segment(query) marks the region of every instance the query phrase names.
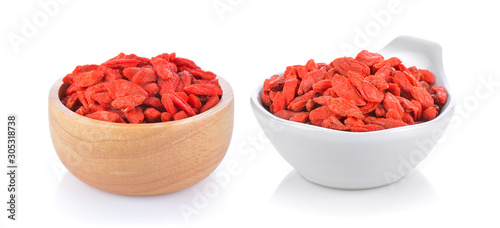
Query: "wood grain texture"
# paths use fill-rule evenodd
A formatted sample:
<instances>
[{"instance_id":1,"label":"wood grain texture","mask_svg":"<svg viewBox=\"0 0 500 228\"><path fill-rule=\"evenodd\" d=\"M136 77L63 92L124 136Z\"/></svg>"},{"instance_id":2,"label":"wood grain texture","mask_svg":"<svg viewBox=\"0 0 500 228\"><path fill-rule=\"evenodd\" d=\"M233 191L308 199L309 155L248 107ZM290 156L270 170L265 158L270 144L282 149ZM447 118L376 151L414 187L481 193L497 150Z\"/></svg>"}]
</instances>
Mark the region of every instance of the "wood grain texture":
<instances>
[{"instance_id":1,"label":"wood grain texture","mask_svg":"<svg viewBox=\"0 0 500 228\"><path fill-rule=\"evenodd\" d=\"M68 86L60 80L54 84L49 93L49 123L51 136L54 147L61 161L72 174L82 181L94 187L108 192L127 195L158 195L178 191L193 185L204 179L216 168L223 158L227 150L232 136L234 109L234 97L232 89L228 82L219 77L219 81L224 93L219 103L207 111L198 115L181 120L162 123L130 124L105 122L88 118L75 113L64 106L59 99Z\"/></svg>"}]
</instances>

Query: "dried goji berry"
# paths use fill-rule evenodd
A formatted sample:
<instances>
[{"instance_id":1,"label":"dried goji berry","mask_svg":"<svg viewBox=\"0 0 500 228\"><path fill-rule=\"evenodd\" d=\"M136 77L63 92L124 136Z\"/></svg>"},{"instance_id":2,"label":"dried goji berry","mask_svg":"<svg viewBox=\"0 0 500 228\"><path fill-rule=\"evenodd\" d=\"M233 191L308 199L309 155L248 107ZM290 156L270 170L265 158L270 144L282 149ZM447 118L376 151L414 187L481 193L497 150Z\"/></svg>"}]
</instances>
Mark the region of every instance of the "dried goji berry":
<instances>
[{"instance_id":1,"label":"dried goji berry","mask_svg":"<svg viewBox=\"0 0 500 228\"><path fill-rule=\"evenodd\" d=\"M73 110L77 107L77 103L79 102L79 98L77 93L75 93L67 97L65 98L67 98L63 103L68 109Z\"/></svg>"},{"instance_id":2,"label":"dried goji berry","mask_svg":"<svg viewBox=\"0 0 500 228\"><path fill-rule=\"evenodd\" d=\"M399 86L399 87L405 91L409 92L411 87L414 87L403 72L398 71L394 73L393 82Z\"/></svg>"},{"instance_id":3,"label":"dried goji berry","mask_svg":"<svg viewBox=\"0 0 500 228\"><path fill-rule=\"evenodd\" d=\"M205 71L200 69L189 69L188 67L187 71L194 76L197 77L204 79L209 79L207 80L215 79L217 75L209 71Z\"/></svg>"},{"instance_id":4,"label":"dried goji berry","mask_svg":"<svg viewBox=\"0 0 500 228\"><path fill-rule=\"evenodd\" d=\"M169 113L173 115L178 112L178 110L175 106L173 102L171 97L171 93L166 93L162 95L161 102L165 108L165 110Z\"/></svg>"},{"instance_id":5,"label":"dried goji berry","mask_svg":"<svg viewBox=\"0 0 500 228\"><path fill-rule=\"evenodd\" d=\"M280 118L289 120L290 118L299 113L302 113L300 112L295 112L287 110L284 109L284 110L277 111L274 115Z\"/></svg>"},{"instance_id":6,"label":"dried goji berry","mask_svg":"<svg viewBox=\"0 0 500 228\"><path fill-rule=\"evenodd\" d=\"M417 86L412 86L409 91L414 99L421 103L424 110L433 105L434 105L434 101L432 97L428 91L421 87Z\"/></svg>"},{"instance_id":7,"label":"dried goji berry","mask_svg":"<svg viewBox=\"0 0 500 228\"><path fill-rule=\"evenodd\" d=\"M431 106L424 110L422 113L421 119L424 121L428 121L433 119L436 118L436 117L438 113L435 107L433 106Z\"/></svg>"},{"instance_id":8,"label":"dried goji berry","mask_svg":"<svg viewBox=\"0 0 500 228\"><path fill-rule=\"evenodd\" d=\"M192 77L191 73L190 73L187 71L183 71L178 74L180 79L179 83L175 90L177 92L183 92L185 87L191 85Z\"/></svg>"},{"instance_id":9,"label":"dried goji berry","mask_svg":"<svg viewBox=\"0 0 500 228\"><path fill-rule=\"evenodd\" d=\"M85 65L81 65L76 67L75 68L72 73L73 74L77 74L91 71L100 69L99 68L99 65L93 64L89 64Z\"/></svg>"},{"instance_id":10,"label":"dried goji berry","mask_svg":"<svg viewBox=\"0 0 500 228\"><path fill-rule=\"evenodd\" d=\"M331 65L335 67L335 68L339 73L339 74L347 77L349 71L350 72L354 72L359 74L365 77L369 75L370 75L370 68L366 65L350 57L344 57L342 58L338 58L333 61L332 61Z\"/></svg>"},{"instance_id":11,"label":"dried goji berry","mask_svg":"<svg viewBox=\"0 0 500 228\"><path fill-rule=\"evenodd\" d=\"M411 66L413 67L410 67L407 69L410 74L414 77L416 81L421 81L420 76L420 75L417 68L415 66Z\"/></svg>"},{"instance_id":12,"label":"dried goji berry","mask_svg":"<svg viewBox=\"0 0 500 228\"><path fill-rule=\"evenodd\" d=\"M163 105L160 99L156 97L148 97L143 101L143 105L145 105L158 109L162 109Z\"/></svg>"},{"instance_id":13,"label":"dried goji berry","mask_svg":"<svg viewBox=\"0 0 500 228\"><path fill-rule=\"evenodd\" d=\"M74 112L80 115L83 115L84 116L89 113L89 110L83 106L81 106Z\"/></svg>"},{"instance_id":14,"label":"dried goji berry","mask_svg":"<svg viewBox=\"0 0 500 228\"><path fill-rule=\"evenodd\" d=\"M385 58L381 55L377 53L372 53L366 50L361 50L363 51L359 52L355 59L356 60L368 66L369 67L373 66L375 64L382 62L384 59Z\"/></svg>"},{"instance_id":15,"label":"dried goji berry","mask_svg":"<svg viewBox=\"0 0 500 228\"><path fill-rule=\"evenodd\" d=\"M104 72L104 76L103 80L106 81L111 81L115 80L123 78L122 77L122 76L119 69L112 69L108 67L104 66L100 66L99 65L98 70Z\"/></svg>"},{"instance_id":16,"label":"dried goji berry","mask_svg":"<svg viewBox=\"0 0 500 228\"><path fill-rule=\"evenodd\" d=\"M163 53L156 56L158 58L162 58L168 61L168 62L172 62L174 59L175 57L176 59L176 53L174 52L170 53Z\"/></svg>"},{"instance_id":17,"label":"dried goji berry","mask_svg":"<svg viewBox=\"0 0 500 228\"><path fill-rule=\"evenodd\" d=\"M346 77L336 74L332 80L332 87L337 96L350 100L351 100L358 106L362 106L366 105L366 102L356 89Z\"/></svg>"},{"instance_id":18,"label":"dried goji berry","mask_svg":"<svg viewBox=\"0 0 500 228\"><path fill-rule=\"evenodd\" d=\"M388 83L388 87L387 91L391 93L396 96L400 96L401 94L401 90L399 86L397 84L393 83Z\"/></svg>"},{"instance_id":19,"label":"dried goji berry","mask_svg":"<svg viewBox=\"0 0 500 228\"><path fill-rule=\"evenodd\" d=\"M190 116L185 112L183 111L181 111L177 112L177 113L173 115L173 120L179 120L184 119Z\"/></svg>"},{"instance_id":20,"label":"dried goji berry","mask_svg":"<svg viewBox=\"0 0 500 228\"><path fill-rule=\"evenodd\" d=\"M115 113L107 111L98 111L88 114L84 115L87 117L98 120L102 120L112 122L119 122L119 119L121 119L119 115Z\"/></svg>"},{"instance_id":21,"label":"dried goji berry","mask_svg":"<svg viewBox=\"0 0 500 228\"><path fill-rule=\"evenodd\" d=\"M421 112L421 108L414 103L407 99L403 97L397 97L401 106L404 110L404 112L409 113L413 113L413 116L415 119L419 117L419 113Z\"/></svg>"},{"instance_id":22,"label":"dried goji berry","mask_svg":"<svg viewBox=\"0 0 500 228\"><path fill-rule=\"evenodd\" d=\"M130 94L132 95L128 95L114 99L111 103L112 106L119 109L132 108L142 104L144 100L145 100L147 96L143 96L136 94Z\"/></svg>"},{"instance_id":23,"label":"dried goji berry","mask_svg":"<svg viewBox=\"0 0 500 228\"><path fill-rule=\"evenodd\" d=\"M174 105L182 110L184 110L188 115L192 116L196 115L191 106L187 103L187 98L185 101L178 93L170 92L169 93L169 97L172 101Z\"/></svg>"},{"instance_id":24,"label":"dried goji berry","mask_svg":"<svg viewBox=\"0 0 500 228\"><path fill-rule=\"evenodd\" d=\"M349 100L339 97L340 98L335 98L328 100L328 107L332 110L334 114L344 117L348 117L349 116L361 119L363 119L364 116L357 106Z\"/></svg>"},{"instance_id":25,"label":"dried goji berry","mask_svg":"<svg viewBox=\"0 0 500 228\"><path fill-rule=\"evenodd\" d=\"M279 90L281 90L281 88L284 84L286 80L284 76L276 75L274 75L270 78L265 80L264 83L263 87L264 91Z\"/></svg>"},{"instance_id":26,"label":"dried goji berry","mask_svg":"<svg viewBox=\"0 0 500 228\"><path fill-rule=\"evenodd\" d=\"M293 100L292 100L288 106L287 106L289 110L296 111L301 111L304 109L305 109L306 102L310 99L314 98L316 96L317 92L313 90L310 90L310 91L302 95L297 97Z\"/></svg>"},{"instance_id":27,"label":"dried goji berry","mask_svg":"<svg viewBox=\"0 0 500 228\"><path fill-rule=\"evenodd\" d=\"M123 69L123 71L122 72L124 77L130 80L132 79L135 74L141 70L141 68L137 67L130 67Z\"/></svg>"},{"instance_id":28,"label":"dried goji berry","mask_svg":"<svg viewBox=\"0 0 500 228\"><path fill-rule=\"evenodd\" d=\"M270 106L272 103L272 101L270 97L270 91L263 91L261 94L261 100L263 104L263 105L268 106Z\"/></svg>"},{"instance_id":29,"label":"dried goji berry","mask_svg":"<svg viewBox=\"0 0 500 228\"><path fill-rule=\"evenodd\" d=\"M179 95L184 102L187 102L188 98L188 95L184 92L174 92L178 95Z\"/></svg>"},{"instance_id":30,"label":"dried goji berry","mask_svg":"<svg viewBox=\"0 0 500 228\"><path fill-rule=\"evenodd\" d=\"M297 75L296 68L295 68L292 66L288 66L285 71L283 75L285 78L286 79L293 78L297 78Z\"/></svg>"},{"instance_id":31,"label":"dried goji berry","mask_svg":"<svg viewBox=\"0 0 500 228\"><path fill-rule=\"evenodd\" d=\"M133 76L131 80L134 83L141 86L147 83L153 82L157 81L157 76L154 70L150 68L144 67Z\"/></svg>"},{"instance_id":32,"label":"dried goji berry","mask_svg":"<svg viewBox=\"0 0 500 228\"><path fill-rule=\"evenodd\" d=\"M389 64L385 64L384 66L375 72L374 76L377 76L382 78L387 82L389 83L392 79L390 76L391 76L392 68Z\"/></svg>"},{"instance_id":33,"label":"dried goji berry","mask_svg":"<svg viewBox=\"0 0 500 228\"><path fill-rule=\"evenodd\" d=\"M373 85L367 81L359 74L355 72L351 71L348 73L348 77L350 81L359 92L364 99L369 102L381 102L384 98L384 94L380 91Z\"/></svg>"},{"instance_id":34,"label":"dried goji berry","mask_svg":"<svg viewBox=\"0 0 500 228\"><path fill-rule=\"evenodd\" d=\"M298 113L293 116L288 120L301 123L304 123L308 121L308 119L309 113L305 112L300 112L302 113Z\"/></svg>"},{"instance_id":35,"label":"dried goji berry","mask_svg":"<svg viewBox=\"0 0 500 228\"><path fill-rule=\"evenodd\" d=\"M315 106L315 101L314 103L313 99L308 99L305 105L305 107L308 112L312 110Z\"/></svg>"},{"instance_id":36,"label":"dried goji berry","mask_svg":"<svg viewBox=\"0 0 500 228\"><path fill-rule=\"evenodd\" d=\"M388 119L401 120L402 122L402 117L400 113L397 110L393 109L389 109L386 113L386 118Z\"/></svg>"},{"instance_id":37,"label":"dried goji berry","mask_svg":"<svg viewBox=\"0 0 500 228\"><path fill-rule=\"evenodd\" d=\"M346 126L338 119L333 115L331 115L322 122L321 126L327 128L338 130L347 131L345 130L350 130L350 127Z\"/></svg>"},{"instance_id":38,"label":"dried goji berry","mask_svg":"<svg viewBox=\"0 0 500 228\"><path fill-rule=\"evenodd\" d=\"M149 97L151 97L155 96L159 93L160 89L158 86L158 84L153 82L154 83L148 83L142 86L143 89L147 92Z\"/></svg>"},{"instance_id":39,"label":"dried goji berry","mask_svg":"<svg viewBox=\"0 0 500 228\"><path fill-rule=\"evenodd\" d=\"M101 64L104 66L106 66L110 68L122 68L133 67L137 66L138 63L140 63L140 60L134 59L111 59Z\"/></svg>"},{"instance_id":40,"label":"dried goji berry","mask_svg":"<svg viewBox=\"0 0 500 228\"><path fill-rule=\"evenodd\" d=\"M325 79L330 80L332 80L334 76L334 75L338 74L337 70L334 68L332 68L328 70L327 71L325 75Z\"/></svg>"},{"instance_id":41,"label":"dried goji berry","mask_svg":"<svg viewBox=\"0 0 500 228\"><path fill-rule=\"evenodd\" d=\"M344 124L349 127L358 126L360 126L365 125L365 124L362 119L360 119L352 117L348 117L344 120Z\"/></svg>"},{"instance_id":42,"label":"dried goji berry","mask_svg":"<svg viewBox=\"0 0 500 228\"><path fill-rule=\"evenodd\" d=\"M92 71L84 72L76 74L73 75L73 85L80 87L88 87L97 84L104 76L104 72L98 70L94 70Z\"/></svg>"},{"instance_id":43,"label":"dried goji berry","mask_svg":"<svg viewBox=\"0 0 500 228\"><path fill-rule=\"evenodd\" d=\"M308 71L313 71L318 70L318 67L313 59L309 59L311 60L308 60L305 66Z\"/></svg>"},{"instance_id":44,"label":"dried goji berry","mask_svg":"<svg viewBox=\"0 0 500 228\"><path fill-rule=\"evenodd\" d=\"M144 115L148 123L149 122L151 123L156 122L160 122L161 120L161 112L154 108L146 108L148 109L144 110Z\"/></svg>"},{"instance_id":45,"label":"dried goji berry","mask_svg":"<svg viewBox=\"0 0 500 228\"><path fill-rule=\"evenodd\" d=\"M217 96L212 96L208 97L208 98L206 102L202 107L199 112L202 113L215 106L219 101L219 97Z\"/></svg>"},{"instance_id":46,"label":"dried goji berry","mask_svg":"<svg viewBox=\"0 0 500 228\"><path fill-rule=\"evenodd\" d=\"M441 86L433 86L430 91L431 91L431 94L434 99L435 103L438 105L442 105L446 104L447 100L447 92L445 88Z\"/></svg>"},{"instance_id":47,"label":"dried goji berry","mask_svg":"<svg viewBox=\"0 0 500 228\"><path fill-rule=\"evenodd\" d=\"M71 84L69 85L73 84L73 79L74 75L75 74L72 73L68 74L64 77L63 77L62 81L67 84Z\"/></svg>"},{"instance_id":48,"label":"dried goji berry","mask_svg":"<svg viewBox=\"0 0 500 228\"><path fill-rule=\"evenodd\" d=\"M299 79L300 77L301 81L307 74L309 72L305 66L297 66L296 69L297 75Z\"/></svg>"},{"instance_id":49,"label":"dried goji berry","mask_svg":"<svg viewBox=\"0 0 500 228\"><path fill-rule=\"evenodd\" d=\"M84 87L80 87L73 84L72 85L68 87L69 88L65 91L65 95L68 96L78 91L84 91L87 89Z\"/></svg>"},{"instance_id":50,"label":"dried goji berry","mask_svg":"<svg viewBox=\"0 0 500 228\"><path fill-rule=\"evenodd\" d=\"M97 102L101 105L105 105L109 104L114 100L111 97L109 92L100 92L102 93L98 93L92 94L92 99Z\"/></svg>"},{"instance_id":51,"label":"dried goji berry","mask_svg":"<svg viewBox=\"0 0 500 228\"><path fill-rule=\"evenodd\" d=\"M192 108L199 111L202 107L203 106L200 100L196 95L192 94L191 93L188 97L187 102Z\"/></svg>"},{"instance_id":52,"label":"dried goji berry","mask_svg":"<svg viewBox=\"0 0 500 228\"><path fill-rule=\"evenodd\" d=\"M376 110L380 103L381 102L368 102L367 104L359 108L360 110L363 114L367 114L372 112Z\"/></svg>"},{"instance_id":53,"label":"dried goji berry","mask_svg":"<svg viewBox=\"0 0 500 228\"><path fill-rule=\"evenodd\" d=\"M315 83L324 79L326 72L326 70L324 69L319 69L321 70L316 70L308 72L304 78L302 80L299 85L297 92L298 95L301 95L307 92L312 89L312 88Z\"/></svg>"},{"instance_id":54,"label":"dried goji berry","mask_svg":"<svg viewBox=\"0 0 500 228\"><path fill-rule=\"evenodd\" d=\"M286 108L286 101L284 95L280 92L276 92L275 97L273 101L273 108L272 112L275 113L278 111L282 110Z\"/></svg>"},{"instance_id":55,"label":"dried goji berry","mask_svg":"<svg viewBox=\"0 0 500 228\"><path fill-rule=\"evenodd\" d=\"M384 107L385 106L379 105L375 110L375 116L378 117L384 117L386 116L386 112L387 112Z\"/></svg>"},{"instance_id":56,"label":"dried goji berry","mask_svg":"<svg viewBox=\"0 0 500 228\"><path fill-rule=\"evenodd\" d=\"M336 91L332 88L329 88L323 92L322 95L324 96L339 97L335 92Z\"/></svg>"},{"instance_id":57,"label":"dried goji berry","mask_svg":"<svg viewBox=\"0 0 500 228\"><path fill-rule=\"evenodd\" d=\"M177 57L176 58L174 54L174 58L171 58L169 55L170 60L167 59L167 61L169 61L179 66L185 66L192 69L202 69L194 63L194 61L184 58Z\"/></svg>"},{"instance_id":58,"label":"dried goji berry","mask_svg":"<svg viewBox=\"0 0 500 228\"><path fill-rule=\"evenodd\" d=\"M374 86L380 91L383 92L387 89L389 88L389 86L385 79L379 76L371 75L368 76L364 79Z\"/></svg>"},{"instance_id":59,"label":"dried goji berry","mask_svg":"<svg viewBox=\"0 0 500 228\"><path fill-rule=\"evenodd\" d=\"M424 88L425 90L430 91L430 86L427 82L423 81L420 81L419 83L420 87Z\"/></svg>"},{"instance_id":60,"label":"dried goji berry","mask_svg":"<svg viewBox=\"0 0 500 228\"><path fill-rule=\"evenodd\" d=\"M162 78L163 79L170 79L172 76L173 78L173 72L174 74L172 67L166 59L154 57L152 58L151 59L151 63L155 71L158 75L158 77Z\"/></svg>"},{"instance_id":61,"label":"dried goji berry","mask_svg":"<svg viewBox=\"0 0 500 228\"><path fill-rule=\"evenodd\" d=\"M150 59L148 58L138 56L134 54L127 54L129 55L125 55L124 58L129 59L134 59L139 61L140 62L136 65L139 67L145 66L149 66L150 64Z\"/></svg>"},{"instance_id":62,"label":"dried goji berry","mask_svg":"<svg viewBox=\"0 0 500 228\"><path fill-rule=\"evenodd\" d=\"M312 110L309 114L309 119L311 120L311 124L318 126L321 126L322 123L325 119L334 114L327 105L325 105Z\"/></svg>"},{"instance_id":63,"label":"dried goji berry","mask_svg":"<svg viewBox=\"0 0 500 228\"><path fill-rule=\"evenodd\" d=\"M426 81L428 83L434 83L435 79L434 80L434 76L430 71L423 69L418 69L419 76L420 80Z\"/></svg>"},{"instance_id":64,"label":"dried goji berry","mask_svg":"<svg viewBox=\"0 0 500 228\"><path fill-rule=\"evenodd\" d=\"M329 88L333 87L332 86L332 80L325 79L317 82L313 85L313 89L319 93L322 93Z\"/></svg>"},{"instance_id":65,"label":"dried goji berry","mask_svg":"<svg viewBox=\"0 0 500 228\"><path fill-rule=\"evenodd\" d=\"M414 121L412 116L408 113L404 113L402 117L403 122L404 122L409 125L415 124L414 123Z\"/></svg>"},{"instance_id":66,"label":"dried goji berry","mask_svg":"<svg viewBox=\"0 0 500 228\"><path fill-rule=\"evenodd\" d=\"M421 116L423 110L422 105L421 103L415 100L411 100L411 102L416 108L416 112L414 116L414 120L419 120Z\"/></svg>"},{"instance_id":67,"label":"dried goji berry","mask_svg":"<svg viewBox=\"0 0 500 228\"><path fill-rule=\"evenodd\" d=\"M405 111L401 105L399 100L392 94L387 92L383 101L383 105L384 107L387 112L392 109L392 110L396 111L401 117L403 115Z\"/></svg>"},{"instance_id":68,"label":"dried goji berry","mask_svg":"<svg viewBox=\"0 0 500 228\"><path fill-rule=\"evenodd\" d=\"M287 79L286 80L283 87L283 94L285 98L286 104L287 105L295 98L300 81L295 77L291 77Z\"/></svg>"},{"instance_id":69,"label":"dried goji berry","mask_svg":"<svg viewBox=\"0 0 500 228\"><path fill-rule=\"evenodd\" d=\"M202 95L210 96L217 95L222 95L223 92L221 88L216 86L217 85L209 84L194 84L184 88L184 91L189 94Z\"/></svg>"},{"instance_id":70,"label":"dried goji berry","mask_svg":"<svg viewBox=\"0 0 500 228\"><path fill-rule=\"evenodd\" d=\"M408 125L401 120L398 120L382 118L370 117L366 117L364 120L365 123L370 124L374 124L379 125L387 129L390 128L405 126Z\"/></svg>"},{"instance_id":71,"label":"dried goji berry","mask_svg":"<svg viewBox=\"0 0 500 228\"><path fill-rule=\"evenodd\" d=\"M167 122L173 120L173 115L167 112L162 112L161 115L161 121L163 122Z\"/></svg>"},{"instance_id":72,"label":"dried goji berry","mask_svg":"<svg viewBox=\"0 0 500 228\"><path fill-rule=\"evenodd\" d=\"M386 65L387 63L390 67L394 67L402 63L402 62L399 58L395 57L392 57L388 59L373 65L374 72L380 69Z\"/></svg>"},{"instance_id":73,"label":"dried goji berry","mask_svg":"<svg viewBox=\"0 0 500 228\"><path fill-rule=\"evenodd\" d=\"M320 96L318 97L313 98L313 101L320 105L327 105L328 100L333 98L330 96Z\"/></svg>"},{"instance_id":74,"label":"dried goji berry","mask_svg":"<svg viewBox=\"0 0 500 228\"><path fill-rule=\"evenodd\" d=\"M141 87L129 81L121 79L113 81L112 81L105 84L107 89L112 97L114 99L128 95L138 95L146 97L148 96L148 93Z\"/></svg>"},{"instance_id":75,"label":"dried goji berry","mask_svg":"<svg viewBox=\"0 0 500 228\"><path fill-rule=\"evenodd\" d=\"M363 125L353 126L351 129L352 132L365 132L376 131L385 129L385 128L379 125L371 124L365 124L367 125Z\"/></svg>"},{"instance_id":76,"label":"dried goji berry","mask_svg":"<svg viewBox=\"0 0 500 228\"><path fill-rule=\"evenodd\" d=\"M401 63L402 64L398 64L394 66L394 69L400 71L404 72L408 70L407 69L405 65Z\"/></svg>"},{"instance_id":77,"label":"dried goji berry","mask_svg":"<svg viewBox=\"0 0 500 228\"><path fill-rule=\"evenodd\" d=\"M133 108L132 108L126 111L124 111L125 116L129 123L135 123L133 124L142 123L145 117L143 112L142 109L143 108L137 107Z\"/></svg>"}]
</instances>

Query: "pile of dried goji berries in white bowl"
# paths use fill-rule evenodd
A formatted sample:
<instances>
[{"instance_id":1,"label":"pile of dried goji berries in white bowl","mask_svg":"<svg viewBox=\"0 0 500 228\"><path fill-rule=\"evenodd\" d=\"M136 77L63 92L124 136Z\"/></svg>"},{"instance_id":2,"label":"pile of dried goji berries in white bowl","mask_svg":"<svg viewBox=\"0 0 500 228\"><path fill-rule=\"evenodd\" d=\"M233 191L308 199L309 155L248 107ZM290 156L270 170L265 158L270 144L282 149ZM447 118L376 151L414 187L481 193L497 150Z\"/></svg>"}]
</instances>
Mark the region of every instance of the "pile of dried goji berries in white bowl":
<instances>
[{"instance_id":1,"label":"pile of dried goji berries in white bowl","mask_svg":"<svg viewBox=\"0 0 500 228\"><path fill-rule=\"evenodd\" d=\"M404 66L404 60L393 56L386 58L380 54L362 51L355 58L349 57L338 58L327 64L310 60L304 65L296 65L287 67L284 73L269 77L253 94L251 100L252 107L259 122L280 154L307 179L318 184L339 188L355 189L376 187L392 183L404 176L420 162L434 146L448 124L453 113L453 105L440 59L434 59L441 54L441 47L434 43L409 37L399 37L390 44L400 45L406 42L406 46L400 46L402 50L411 49L416 59L423 58L421 62L428 62L427 58L433 59L434 63L426 69ZM419 45L423 52L418 54Z\"/></svg>"}]
</instances>

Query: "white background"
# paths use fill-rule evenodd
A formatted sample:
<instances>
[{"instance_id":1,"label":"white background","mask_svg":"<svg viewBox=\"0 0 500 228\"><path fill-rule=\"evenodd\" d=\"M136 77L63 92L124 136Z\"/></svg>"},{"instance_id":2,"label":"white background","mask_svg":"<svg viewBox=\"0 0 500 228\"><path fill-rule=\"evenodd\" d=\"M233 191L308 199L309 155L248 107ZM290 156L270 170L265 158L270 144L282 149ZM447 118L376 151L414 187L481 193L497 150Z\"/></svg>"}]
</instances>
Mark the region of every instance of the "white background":
<instances>
[{"instance_id":1,"label":"white background","mask_svg":"<svg viewBox=\"0 0 500 228\"><path fill-rule=\"evenodd\" d=\"M54 227L73 227L79 224L83 227L129 227L206 226L211 225L224 227L251 226L331 225L343 227L435 227L439 226L498 227L500 207L500 155L498 147L500 76L498 65L500 51L498 30L500 18L497 7L482 1L412 1L408 0L380 1L258 1L232 0L178 1L61 1L47 13L40 4L51 1L2 1L0 5L1 121L1 165L6 164L6 120L8 113L17 113L19 122L18 133L19 153L17 222L7 221L7 175L0 175L0 227L31 227L43 225ZM312 58L319 62L329 62L335 58L350 54L340 48L346 45L376 51L398 35L410 35L442 44L445 69L457 102L456 118L433 151L409 176L394 185L370 190L346 191L325 188L310 183L300 177L279 155L263 135L250 109L249 98L252 91L274 73L283 71L287 65L302 64ZM213 174L195 186L172 194L150 197L133 197L110 194L92 188L79 181L63 168L52 146L48 128L47 99L49 89L54 82L81 64L101 63L121 52L150 57L169 51L193 60L202 68L213 71L230 82L235 92L235 121L233 138L225 159ZM238 164L238 172L222 182L216 182L218 176L227 175L226 167L229 162ZM183 216L179 208L192 207L194 214ZM22 37L22 43L12 43L10 39ZM395 4L397 11L389 11L390 4ZM489 81L490 91L482 81ZM27 31L32 22L35 29Z\"/></svg>"}]
</instances>

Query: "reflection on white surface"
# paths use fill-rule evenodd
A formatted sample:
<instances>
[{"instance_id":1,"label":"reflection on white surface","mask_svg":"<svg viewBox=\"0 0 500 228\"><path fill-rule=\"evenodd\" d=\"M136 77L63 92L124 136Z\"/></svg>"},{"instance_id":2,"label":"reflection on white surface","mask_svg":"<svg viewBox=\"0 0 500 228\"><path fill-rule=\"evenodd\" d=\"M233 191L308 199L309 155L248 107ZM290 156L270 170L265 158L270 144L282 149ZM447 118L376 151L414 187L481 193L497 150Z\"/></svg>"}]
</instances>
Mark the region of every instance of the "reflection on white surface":
<instances>
[{"instance_id":1,"label":"reflection on white surface","mask_svg":"<svg viewBox=\"0 0 500 228\"><path fill-rule=\"evenodd\" d=\"M184 223L177 207L181 204L181 199L189 198L191 193L188 191L181 191L163 195L155 196L126 196L109 193L99 190L87 185L79 180L68 172L66 172L60 182L57 191L55 198L55 205L60 211L60 215L72 221L83 223L97 224L101 225L110 224L144 225L164 223L172 224L179 223Z\"/></svg>"},{"instance_id":2,"label":"reflection on white surface","mask_svg":"<svg viewBox=\"0 0 500 228\"><path fill-rule=\"evenodd\" d=\"M269 205L316 215L335 214L346 216L373 215L379 213L388 213L398 211L406 208L417 207L428 202L433 200L434 194L431 186L423 174L416 169L403 179L391 185L377 188L361 190L341 190L324 187L310 182L303 178L297 171L293 170L285 177L275 191Z\"/></svg>"}]
</instances>

